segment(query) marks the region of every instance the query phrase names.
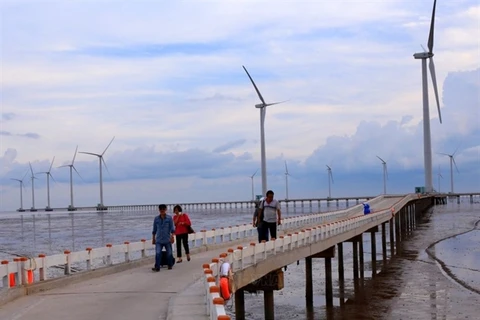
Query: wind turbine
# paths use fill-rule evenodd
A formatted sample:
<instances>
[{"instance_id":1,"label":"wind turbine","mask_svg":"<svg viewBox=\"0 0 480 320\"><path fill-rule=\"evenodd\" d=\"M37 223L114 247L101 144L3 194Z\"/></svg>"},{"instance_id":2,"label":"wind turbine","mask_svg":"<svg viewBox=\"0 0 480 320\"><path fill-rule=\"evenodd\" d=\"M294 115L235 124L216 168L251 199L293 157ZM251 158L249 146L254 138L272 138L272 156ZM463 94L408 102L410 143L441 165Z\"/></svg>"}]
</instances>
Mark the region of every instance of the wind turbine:
<instances>
[{"instance_id":1,"label":"wind turbine","mask_svg":"<svg viewBox=\"0 0 480 320\"><path fill-rule=\"evenodd\" d=\"M103 158L103 156L115 138L115 135L110 142L102 153L103 154L99 154L88 152L78 152L81 153L86 154L94 156L97 156L99 160L99 170L100 190L100 202L98 208L100 210L105 210L106 208L104 207L103 200L103 185L102 166L102 162L103 162L108 172L108 169L105 162Z\"/></svg>"},{"instance_id":2,"label":"wind turbine","mask_svg":"<svg viewBox=\"0 0 480 320\"><path fill-rule=\"evenodd\" d=\"M55 157L56 156L54 156L50 166L49 170L45 172L40 172L36 174L45 173L47 177L47 206L45 210L46 211L51 211L54 209L51 209L50 204L50 198L49 181L50 176L54 182L55 180L51 174L51 171Z\"/></svg>"},{"instance_id":3,"label":"wind turbine","mask_svg":"<svg viewBox=\"0 0 480 320\"><path fill-rule=\"evenodd\" d=\"M440 180L441 179L443 179L443 175L442 177L440 170L440 166L439 165L438 175L437 173L438 177L438 190L439 194L441 192L440 187L441 187Z\"/></svg>"},{"instance_id":4,"label":"wind turbine","mask_svg":"<svg viewBox=\"0 0 480 320\"><path fill-rule=\"evenodd\" d=\"M424 140L424 159L425 181L425 191L428 193L433 191L432 157L431 137L428 92L428 83L426 62L429 58L429 67L433 85L440 123L442 123L441 113L440 109L435 71L435 67L433 59L434 31L434 25L436 4L436 0L434 0L428 43L428 53L425 49L424 52L414 54L414 59L422 59L422 77L423 99L423 118Z\"/></svg>"},{"instance_id":5,"label":"wind turbine","mask_svg":"<svg viewBox=\"0 0 480 320\"><path fill-rule=\"evenodd\" d=\"M458 147L453 154L439 153L439 154L447 156L450 158L450 173L451 187L451 191L449 192L453 193L454 191L453 173L453 164L459 174L459 171L455 161L454 156L458 149Z\"/></svg>"},{"instance_id":6,"label":"wind turbine","mask_svg":"<svg viewBox=\"0 0 480 320\"><path fill-rule=\"evenodd\" d=\"M254 174L250 176L251 180L252 194L252 201L255 201L254 188L254 178L258 171L258 168L254 173Z\"/></svg>"},{"instance_id":7,"label":"wind turbine","mask_svg":"<svg viewBox=\"0 0 480 320\"><path fill-rule=\"evenodd\" d=\"M382 162L383 168L383 180L384 190L384 194L386 194L386 179L388 179L388 176L387 165L385 161L377 155L377 158Z\"/></svg>"},{"instance_id":8,"label":"wind turbine","mask_svg":"<svg viewBox=\"0 0 480 320\"><path fill-rule=\"evenodd\" d=\"M38 211L35 208L35 204L34 187L34 179L37 179L34 174L33 171L32 167L30 162L29 161L29 165L31 173L31 177L32 195L32 206L30 210L32 212Z\"/></svg>"},{"instance_id":9,"label":"wind turbine","mask_svg":"<svg viewBox=\"0 0 480 320\"><path fill-rule=\"evenodd\" d=\"M269 106L279 104L285 102L285 101L278 102L272 103L267 104L261 94L255 83L245 67L242 66L248 76L254 87L256 92L262 103L254 105L255 107L260 109L260 127L261 149L261 162L262 184L262 193L265 197L267 190L267 180L266 161L265 138L265 134L264 125L266 113L266 107Z\"/></svg>"},{"instance_id":10,"label":"wind turbine","mask_svg":"<svg viewBox=\"0 0 480 320\"><path fill-rule=\"evenodd\" d=\"M331 197L331 183L334 183L333 178L332 170L330 166L326 165L328 174L328 187L329 191L328 196L329 200Z\"/></svg>"},{"instance_id":11,"label":"wind turbine","mask_svg":"<svg viewBox=\"0 0 480 320\"><path fill-rule=\"evenodd\" d=\"M20 208L16 211L22 212L26 211L23 208L23 198L24 180L25 178L28 173L28 170L23 177L22 179L18 179L12 178L10 179L13 180L18 181L20 184Z\"/></svg>"},{"instance_id":12,"label":"wind turbine","mask_svg":"<svg viewBox=\"0 0 480 320\"><path fill-rule=\"evenodd\" d=\"M288 171L287 163L285 160L285 173L286 189L286 199L287 201L289 197L288 196L288 176L290 175Z\"/></svg>"},{"instance_id":13,"label":"wind turbine","mask_svg":"<svg viewBox=\"0 0 480 320\"><path fill-rule=\"evenodd\" d=\"M72 162L70 163L72 164L64 165L63 165L58 168L65 167L69 167L70 169L70 205L68 209L69 211L73 211L76 210L74 206L73 195L73 169L81 179L81 177L79 173L76 168L75 169L74 163L76 156L78 148L78 145L77 145Z\"/></svg>"}]
</instances>

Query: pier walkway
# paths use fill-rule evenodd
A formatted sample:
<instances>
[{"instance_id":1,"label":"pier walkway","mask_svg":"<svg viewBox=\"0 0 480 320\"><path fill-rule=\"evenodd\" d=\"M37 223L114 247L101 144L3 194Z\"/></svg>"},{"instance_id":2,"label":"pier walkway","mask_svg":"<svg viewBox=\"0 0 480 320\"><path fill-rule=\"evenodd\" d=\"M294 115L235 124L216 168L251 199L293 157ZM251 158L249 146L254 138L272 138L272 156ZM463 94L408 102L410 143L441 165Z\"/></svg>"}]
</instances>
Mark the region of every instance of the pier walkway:
<instances>
[{"instance_id":1,"label":"pier walkway","mask_svg":"<svg viewBox=\"0 0 480 320\"><path fill-rule=\"evenodd\" d=\"M112 269L116 266L83 272L83 281L75 281L76 275L61 278L69 282L60 287L55 285L55 279L43 281L47 285L42 289L42 281L31 286L33 290L24 296L0 306L0 320L83 319L87 320L98 319L106 320L139 319L227 319L223 305L217 305L217 291L205 289L216 284L207 282L208 272L214 276L218 271L215 257L224 256L231 261L235 272L235 285L240 288L270 272L294 261L325 250L352 237L357 236L381 224L383 232L387 221L392 229L395 217L395 228L413 226L413 208L404 206L422 198L415 195L400 196L380 196L370 201L374 213L364 217L362 204L347 209L284 219L284 223L279 233L279 239L256 246L256 230L250 226L231 227L208 231L203 230L188 237L194 243L202 242L201 246L192 249L192 260L176 264L172 270L163 269L158 274L151 271L153 257L132 261L128 260L129 250L142 250L142 257L150 245L145 242L120 245L90 250L86 253L65 252L65 256L42 257L35 264L41 268L61 261L69 272L70 261L87 259L87 265L98 255L108 255L108 260L112 259L115 252L124 254L130 269L88 279L88 275L103 269ZM20 266L6 266L5 275L14 271L24 280L26 262ZM17 286L15 290L30 290L28 286ZM8 280L4 275L4 283L8 286ZM138 267L131 268L132 264L138 263ZM396 231L395 240L400 236Z\"/></svg>"}]
</instances>

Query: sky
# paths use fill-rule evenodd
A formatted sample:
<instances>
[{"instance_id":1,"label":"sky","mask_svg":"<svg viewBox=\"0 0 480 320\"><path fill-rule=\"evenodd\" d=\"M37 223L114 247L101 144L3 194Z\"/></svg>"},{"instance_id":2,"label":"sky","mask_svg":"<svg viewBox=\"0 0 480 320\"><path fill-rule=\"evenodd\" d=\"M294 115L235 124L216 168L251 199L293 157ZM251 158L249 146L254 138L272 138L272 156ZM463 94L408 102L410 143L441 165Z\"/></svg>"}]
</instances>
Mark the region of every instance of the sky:
<instances>
[{"instance_id":1,"label":"sky","mask_svg":"<svg viewBox=\"0 0 480 320\"><path fill-rule=\"evenodd\" d=\"M23 207L32 207L29 161L34 173L48 171L54 156L50 189L51 207L66 207L70 202L69 167L58 167L72 162L75 151L102 153L111 140L116 137L104 155L104 205L176 203L247 200L252 198L251 176L260 166L259 100L242 66L247 68L267 102L288 101L267 108L265 120L268 185L278 199L285 199L285 161L289 172L289 198L324 198L328 196L327 164L332 168L331 197L371 196L383 193L382 164L377 155L386 161L388 170L387 193L397 194L414 192L414 187L424 185L421 62L412 56L426 47L433 1L376 1L337 0L311 1L44 1L0 0L0 108L0 211L15 210L20 204L19 179L24 178ZM435 190L450 191L449 157L438 153L455 154L454 192L480 192L480 6L477 0L440 1L437 5L434 54L443 124L439 123L431 82L429 77L430 116ZM91 206L99 203L99 158L78 153L74 163L79 175L74 172L74 206ZM37 174L34 181L35 206L40 209L47 205L46 174ZM255 195L261 192L261 178L258 172L254 179Z\"/></svg>"}]
</instances>

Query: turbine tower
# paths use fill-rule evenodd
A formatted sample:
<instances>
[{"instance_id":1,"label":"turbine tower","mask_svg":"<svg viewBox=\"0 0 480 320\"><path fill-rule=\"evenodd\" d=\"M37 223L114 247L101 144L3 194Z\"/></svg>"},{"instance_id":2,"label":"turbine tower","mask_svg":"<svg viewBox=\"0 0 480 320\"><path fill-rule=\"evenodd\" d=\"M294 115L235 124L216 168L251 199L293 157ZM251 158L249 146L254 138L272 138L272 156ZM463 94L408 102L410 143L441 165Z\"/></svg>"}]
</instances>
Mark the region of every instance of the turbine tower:
<instances>
[{"instance_id":1,"label":"turbine tower","mask_svg":"<svg viewBox=\"0 0 480 320\"><path fill-rule=\"evenodd\" d=\"M332 170L330 166L326 165L328 174L328 199L332 198L331 197L331 183L334 183L333 178Z\"/></svg>"},{"instance_id":2,"label":"turbine tower","mask_svg":"<svg viewBox=\"0 0 480 320\"><path fill-rule=\"evenodd\" d=\"M28 170L23 177L22 179L18 179L12 178L10 179L13 180L18 181L20 184L20 208L16 210L19 212L23 212L26 210L23 207L23 198L24 180L25 178L28 173Z\"/></svg>"},{"instance_id":3,"label":"turbine tower","mask_svg":"<svg viewBox=\"0 0 480 320\"><path fill-rule=\"evenodd\" d=\"M285 200L288 200L289 199L288 188L288 176L290 175L288 171L287 163L285 160L285 174L286 190L286 196Z\"/></svg>"},{"instance_id":4,"label":"turbine tower","mask_svg":"<svg viewBox=\"0 0 480 320\"><path fill-rule=\"evenodd\" d=\"M73 169L77 173L80 178L81 178L80 174L79 173L76 168L75 169L74 163L76 156L78 148L78 145L77 145L72 162L70 163L72 164L64 165L63 165L58 168L65 167L69 167L70 175L70 204L68 208L68 211L74 211L77 209L74 207L74 203L73 184Z\"/></svg>"},{"instance_id":5,"label":"turbine tower","mask_svg":"<svg viewBox=\"0 0 480 320\"><path fill-rule=\"evenodd\" d=\"M108 172L108 169L105 162L103 158L103 156L115 138L115 136L114 136L103 152L100 154L93 153L89 152L78 152L81 153L86 154L98 157L99 161L99 172L100 192L100 202L98 206L97 205L97 210L106 210L106 207L104 206L103 199L103 185L102 166L102 162L103 162Z\"/></svg>"},{"instance_id":6,"label":"turbine tower","mask_svg":"<svg viewBox=\"0 0 480 320\"><path fill-rule=\"evenodd\" d=\"M429 107L428 92L428 83L426 62L429 58L429 67L433 85L440 123L442 123L436 78L434 60L433 62L434 29L434 25L436 4L436 0L434 0L431 22L428 43L428 52L416 53L413 55L415 59L422 59L422 78L423 100L423 120L424 142L424 159L425 181L425 192L428 193L433 192L432 156Z\"/></svg>"},{"instance_id":7,"label":"turbine tower","mask_svg":"<svg viewBox=\"0 0 480 320\"><path fill-rule=\"evenodd\" d=\"M261 94L255 83L245 67L242 66L254 87L257 94L262 103L254 105L255 107L260 109L260 127L261 149L261 163L262 185L262 193L264 197L267 191L267 176L266 161L265 138L264 124L265 120L266 112L266 107L268 106L275 105L286 101L271 103L267 104Z\"/></svg>"},{"instance_id":8,"label":"turbine tower","mask_svg":"<svg viewBox=\"0 0 480 320\"><path fill-rule=\"evenodd\" d=\"M455 166L458 174L459 172L458 167L457 167L454 156L458 149L458 147L453 154L439 153L439 154L447 156L450 158L450 175L451 189L450 193L454 193L454 188L453 171L453 166Z\"/></svg>"},{"instance_id":9,"label":"turbine tower","mask_svg":"<svg viewBox=\"0 0 480 320\"><path fill-rule=\"evenodd\" d=\"M32 206L30 210L32 212L38 211L37 210L35 207L35 203L34 186L34 179L37 179L34 174L33 171L32 167L30 162L29 161L29 165L31 173L31 177L32 195Z\"/></svg>"},{"instance_id":10,"label":"turbine tower","mask_svg":"<svg viewBox=\"0 0 480 320\"><path fill-rule=\"evenodd\" d=\"M377 158L382 162L383 170L383 178L384 194L386 194L386 181L388 178L388 176L387 165L385 161L377 155Z\"/></svg>"},{"instance_id":11,"label":"turbine tower","mask_svg":"<svg viewBox=\"0 0 480 320\"><path fill-rule=\"evenodd\" d=\"M252 201L255 201L254 186L254 178L258 171L258 168L254 173L254 174L250 176L251 180L252 196Z\"/></svg>"},{"instance_id":12,"label":"turbine tower","mask_svg":"<svg viewBox=\"0 0 480 320\"><path fill-rule=\"evenodd\" d=\"M45 172L40 172L36 174L38 174L45 173L47 177L47 206L45 210L46 211L53 211L50 206L50 198L49 181L50 176L54 182L55 180L51 174L51 171L55 157L56 156L54 156L50 166L49 170Z\"/></svg>"}]
</instances>

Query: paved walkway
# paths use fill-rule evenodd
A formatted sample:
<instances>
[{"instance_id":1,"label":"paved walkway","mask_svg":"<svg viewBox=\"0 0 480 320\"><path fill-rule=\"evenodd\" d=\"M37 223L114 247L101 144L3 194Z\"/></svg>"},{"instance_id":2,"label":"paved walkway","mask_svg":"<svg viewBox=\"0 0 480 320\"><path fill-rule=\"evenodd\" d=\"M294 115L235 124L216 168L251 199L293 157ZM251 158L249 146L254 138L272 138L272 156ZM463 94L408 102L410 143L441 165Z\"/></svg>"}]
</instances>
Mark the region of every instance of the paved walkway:
<instances>
[{"instance_id":1,"label":"paved walkway","mask_svg":"<svg viewBox=\"0 0 480 320\"><path fill-rule=\"evenodd\" d=\"M198 281L202 275L202 270L201 266L230 247L237 247L231 243L216 249L191 255L192 259L175 265L172 270L162 269L158 274L151 271L151 265L140 267L117 273L89 280L36 294L23 297L0 307L0 320L55 320L59 319L80 320L157 320L206 319L203 286L202 282ZM246 239L241 243L249 243L251 239Z\"/></svg>"}]
</instances>

